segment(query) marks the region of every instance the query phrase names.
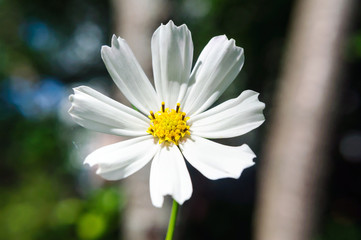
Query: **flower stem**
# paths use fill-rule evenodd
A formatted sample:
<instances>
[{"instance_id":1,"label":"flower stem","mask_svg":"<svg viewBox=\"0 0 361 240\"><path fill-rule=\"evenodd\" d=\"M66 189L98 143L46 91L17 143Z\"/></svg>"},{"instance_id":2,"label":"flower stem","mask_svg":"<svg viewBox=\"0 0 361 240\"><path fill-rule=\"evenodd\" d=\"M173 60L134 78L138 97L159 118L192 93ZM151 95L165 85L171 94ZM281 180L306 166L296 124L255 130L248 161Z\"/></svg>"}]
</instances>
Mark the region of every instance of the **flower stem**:
<instances>
[{"instance_id":1,"label":"flower stem","mask_svg":"<svg viewBox=\"0 0 361 240\"><path fill-rule=\"evenodd\" d=\"M166 240L172 240L173 238L173 236L176 220L179 205L174 199L173 202L171 214L168 227L166 238Z\"/></svg>"}]
</instances>

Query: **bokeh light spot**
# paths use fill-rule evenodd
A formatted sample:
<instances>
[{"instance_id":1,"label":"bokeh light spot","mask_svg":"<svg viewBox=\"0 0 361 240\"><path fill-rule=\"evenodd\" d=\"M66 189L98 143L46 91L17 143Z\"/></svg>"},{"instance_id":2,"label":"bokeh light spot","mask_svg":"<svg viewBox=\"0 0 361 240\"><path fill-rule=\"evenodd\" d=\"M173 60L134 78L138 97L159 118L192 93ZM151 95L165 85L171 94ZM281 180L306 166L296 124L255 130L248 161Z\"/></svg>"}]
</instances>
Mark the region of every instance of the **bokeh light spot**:
<instances>
[{"instance_id":1,"label":"bokeh light spot","mask_svg":"<svg viewBox=\"0 0 361 240\"><path fill-rule=\"evenodd\" d=\"M103 235L105 231L105 219L101 215L94 213L87 213L80 217L77 227L78 238L83 239L96 239Z\"/></svg>"}]
</instances>

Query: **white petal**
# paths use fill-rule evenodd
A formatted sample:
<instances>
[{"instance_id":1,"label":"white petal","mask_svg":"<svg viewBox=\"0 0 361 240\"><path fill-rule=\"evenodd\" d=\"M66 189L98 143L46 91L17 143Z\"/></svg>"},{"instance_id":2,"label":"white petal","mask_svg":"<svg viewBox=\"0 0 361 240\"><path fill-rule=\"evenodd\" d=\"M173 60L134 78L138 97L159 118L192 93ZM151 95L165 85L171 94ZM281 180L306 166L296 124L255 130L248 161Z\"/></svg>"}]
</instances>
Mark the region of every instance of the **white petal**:
<instances>
[{"instance_id":1,"label":"white petal","mask_svg":"<svg viewBox=\"0 0 361 240\"><path fill-rule=\"evenodd\" d=\"M239 178L244 169L254 165L253 159L255 155L249 147L245 144L241 146L235 147L223 145L192 134L191 138L186 139L183 143L179 145L185 158L193 166L205 176L208 178L213 180L223 178Z\"/></svg>"},{"instance_id":2,"label":"white petal","mask_svg":"<svg viewBox=\"0 0 361 240\"><path fill-rule=\"evenodd\" d=\"M162 101L166 103L167 107L175 108L176 104L182 100L186 91L191 70L193 55L193 46L191 34L186 25L178 26L180 27L175 26L173 22L169 21L167 25L161 25L154 33L152 39L152 58L155 87Z\"/></svg>"},{"instance_id":3,"label":"white petal","mask_svg":"<svg viewBox=\"0 0 361 240\"><path fill-rule=\"evenodd\" d=\"M191 197L192 191L192 185L190 177L184 160L182 155L177 147L174 145L169 147L163 146L155 156L151 166L150 179L150 189L151 199L154 206L158 207L162 207L165 195L170 195L180 204L182 204Z\"/></svg>"},{"instance_id":4,"label":"white petal","mask_svg":"<svg viewBox=\"0 0 361 240\"><path fill-rule=\"evenodd\" d=\"M102 46L101 55L111 77L127 99L138 109L145 114L149 114L149 111L159 109L161 104L155 91L135 57L124 39L118 38L114 35L113 35L111 47L106 46Z\"/></svg>"},{"instance_id":5,"label":"white petal","mask_svg":"<svg viewBox=\"0 0 361 240\"><path fill-rule=\"evenodd\" d=\"M154 137L150 135L144 136L135 138L117 143L106 146L99 149L88 155L84 162L85 164L89 164L91 166L98 165L97 174L108 180L117 180L122 179L134 173L140 169L148 163L154 156L160 146L155 140L154 142Z\"/></svg>"},{"instance_id":6,"label":"white petal","mask_svg":"<svg viewBox=\"0 0 361 240\"><path fill-rule=\"evenodd\" d=\"M75 122L82 126L96 131L123 136L139 136L146 135L146 132L149 126L149 120L140 113L128 107L123 105L96 91L89 87L81 86L74 89L74 94L69 97L72 105L69 111Z\"/></svg>"},{"instance_id":7,"label":"white petal","mask_svg":"<svg viewBox=\"0 0 361 240\"><path fill-rule=\"evenodd\" d=\"M261 125L265 119L262 112L265 106L266 105L258 100L258 93L250 90L246 90L240 94L237 98L229 100L215 107L190 118L188 122L191 126L192 133L207 138L228 138L238 136L246 133Z\"/></svg>"},{"instance_id":8,"label":"white petal","mask_svg":"<svg viewBox=\"0 0 361 240\"><path fill-rule=\"evenodd\" d=\"M189 82L189 87L184 104L184 112L186 112L188 116L202 112L211 106L232 82L238 74L242 67L244 62L244 58L243 49L235 45L235 41L232 39L228 40L226 36L223 35L212 38L203 50L199 57L191 74Z\"/></svg>"}]
</instances>

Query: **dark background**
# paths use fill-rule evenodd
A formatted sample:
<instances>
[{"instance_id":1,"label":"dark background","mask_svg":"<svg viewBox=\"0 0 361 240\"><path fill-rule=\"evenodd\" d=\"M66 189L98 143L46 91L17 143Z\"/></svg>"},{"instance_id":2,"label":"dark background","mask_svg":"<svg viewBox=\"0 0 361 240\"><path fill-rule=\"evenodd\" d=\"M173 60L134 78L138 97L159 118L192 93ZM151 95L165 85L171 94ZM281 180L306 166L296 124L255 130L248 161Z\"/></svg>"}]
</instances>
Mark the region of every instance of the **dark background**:
<instances>
[{"instance_id":1,"label":"dark background","mask_svg":"<svg viewBox=\"0 0 361 240\"><path fill-rule=\"evenodd\" d=\"M101 186L89 180L87 168L82 165L87 141L92 135L72 123L67 114L68 105L67 98L73 86L91 83L109 91L114 86L100 58L100 46L109 44L113 29L110 2L99 0L45 0L0 0L0 154L0 239L117 239L120 234L119 224L127 197L117 183L111 182ZM222 34L235 39L237 44L245 49L246 62L241 73L219 102L237 95L244 89L251 89L261 93L260 98L266 105L265 115L267 120L272 113L272 102L280 73L294 1L278 0L242 0L198 0L194 1L171 1L168 16L178 25L185 23L192 32L195 60L211 37ZM354 240L361 239L361 133L360 125L361 83L361 12L355 10L352 23L343 48L343 69L340 92L341 101L330 102L336 115L336 125L332 133L328 174L324 198L319 207L322 214L313 240ZM252 231L256 193L257 165L245 171L239 180L228 180L210 181L188 165L192 178L194 188L193 197L181 207L182 228L178 239L252 239ZM247 142L257 155L261 156L262 144L268 128L267 121L261 127L241 137L222 141L232 145ZM261 162L263 158L257 158L256 162Z\"/></svg>"}]
</instances>

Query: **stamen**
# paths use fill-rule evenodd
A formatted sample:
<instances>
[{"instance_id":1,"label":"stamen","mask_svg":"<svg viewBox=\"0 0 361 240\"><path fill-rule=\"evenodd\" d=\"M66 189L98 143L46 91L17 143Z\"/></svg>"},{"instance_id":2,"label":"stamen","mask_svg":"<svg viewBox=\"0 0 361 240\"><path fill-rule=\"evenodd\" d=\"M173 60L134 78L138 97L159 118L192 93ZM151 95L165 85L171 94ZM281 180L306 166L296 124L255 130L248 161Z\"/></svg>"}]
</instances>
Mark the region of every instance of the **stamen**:
<instances>
[{"instance_id":1,"label":"stamen","mask_svg":"<svg viewBox=\"0 0 361 240\"><path fill-rule=\"evenodd\" d=\"M164 143L162 142L171 143L177 145L185 135L190 135L189 127L190 128L187 124L187 120L190 118L185 116L187 114L181 111L180 103L177 102L176 109L165 108L165 103L162 101L161 110L155 113L151 110L149 115L150 121L150 125L147 131L150 134L159 139L159 143Z\"/></svg>"},{"instance_id":2,"label":"stamen","mask_svg":"<svg viewBox=\"0 0 361 240\"><path fill-rule=\"evenodd\" d=\"M155 119L155 116L153 111L150 111L150 113L153 119Z\"/></svg>"}]
</instances>

